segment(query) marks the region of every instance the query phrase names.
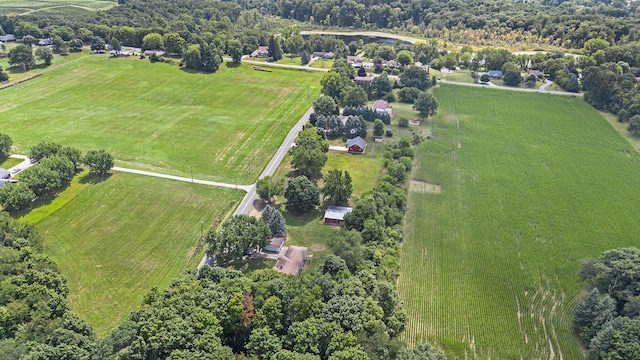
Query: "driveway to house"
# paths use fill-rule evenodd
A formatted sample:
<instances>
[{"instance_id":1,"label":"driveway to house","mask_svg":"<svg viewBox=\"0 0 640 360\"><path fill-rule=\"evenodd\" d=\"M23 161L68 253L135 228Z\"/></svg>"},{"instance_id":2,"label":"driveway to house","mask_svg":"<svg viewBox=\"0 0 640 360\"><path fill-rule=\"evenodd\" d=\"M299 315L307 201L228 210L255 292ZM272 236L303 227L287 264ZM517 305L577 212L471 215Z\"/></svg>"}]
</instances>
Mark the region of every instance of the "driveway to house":
<instances>
[{"instance_id":1,"label":"driveway to house","mask_svg":"<svg viewBox=\"0 0 640 360\"><path fill-rule=\"evenodd\" d=\"M345 152L349 150L344 146L329 146L329 150L338 151L340 151Z\"/></svg>"},{"instance_id":2,"label":"driveway to house","mask_svg":"<svg viewBox=\"0 0 640 360\"><path fill-rule=\"evenodd\" d=\"M463 86L481 87L486 88L505 90L518 91L537 93L542 93L546 94L583 97L585 95L582 93L574 93L558 91L550 91L546 90L546 86L550 83L546 83L539 88L538 89L518 88L504 86L500 86L489 83L487 84L480 84L450 81L444 79L439 81L442 83Z\"/></svg>"},{"instance_id":3,"label":"driveway to house","mask_svg":"<svg viewBox=\"0 0 640 360\"><path fill-rule=\"evenodd\" d=\"M13 177L20 172L32 166L33 165L29 157L25 155L21 155L13 154L8 157L13 158L22 159L24 160L20 163L8 169L7 170L11 173L11 177Z\"/></svg>"},{"instance_id":4,"label":"driveway to house","mask_svg":"<svg viewBox=\"0 0 640 360\"><path fill-rule=\"evenodd\" d=\"M199 184L211 186L221 187L235 189L240 189L249 192L253 185L242 185L216 182L198 179L164 174L140 170L126 168L120 167L113 167L112 169L115 171L130 173L172 180Z\"/></svg>"},{"instance_id":5,"label":"driveway to house","mask_svg":"<svg viewBox=\"0 0 640 360\"><path fill-rule=\"evenodd\" d=\"M259 177L260 178L273 175L279 166L287 152L291 147L303 127L309 120L310 115L313 111L312 106L309 109L292 128L287 135L281 145L276 152ZM251 209L257 197L256 188L256 184L252 184L247 191L247 193L235 211L233 215L247 214ZM205 253L197 268L199 269L207 263L209 258Z\"/></svg>"}]
</instances>

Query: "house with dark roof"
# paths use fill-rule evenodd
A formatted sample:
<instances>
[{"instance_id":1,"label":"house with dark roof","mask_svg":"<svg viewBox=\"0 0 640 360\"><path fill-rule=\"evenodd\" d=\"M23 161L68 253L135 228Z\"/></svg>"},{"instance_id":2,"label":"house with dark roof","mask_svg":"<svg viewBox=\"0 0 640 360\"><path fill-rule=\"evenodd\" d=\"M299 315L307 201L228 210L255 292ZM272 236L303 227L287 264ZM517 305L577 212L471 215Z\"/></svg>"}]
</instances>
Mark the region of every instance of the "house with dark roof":
<instances>
[{"instance_id":1,"label":"house with dark roof","mask_svg":"<svg viewBox=\"0 0 640 360\"><path fill-rule=\"evenodd\" d=\"M353 209L349 207L336 206L330 205L326 210L324 216L324 223L326 224L339 225L344 221L344 217L347 213L351 213Z\"/></svg>"},{"instance_id":2,"label":"house with dark roof","mask_svg":"<svg viewBox=\"0 0 640 360\"><path fill-rule=\"evenodd\" d=\"M363 64L363 58L359 56L347 56L347 61L353 65L357 65L359 66L362 62Z\"/></svg>"},{"instance_id":3,"label":"house with dark roof","mask_svg":"<svg viewBox=\"0 0 640 360\"><path fill-rule=\"evenodd\" d=\"M251 53L251 57L268 57L269 47L267 46L259 46L258 48Z\"/></svg>"},{"instance_id":4,"label":"house with dark roof","mask_svg":"<svg viewBox=\"0 0 640 360\"><path fill-rule=\"evenodd\" d=\"M43 39L38 42L38 46L48 46L53 45L53 40L50 38L45 38L47 39Z\"/></svg>"},{"instance_id":5,"label":"house with dark roof","mask_svg":"<svg viewBox=\"0 0 640 360\"><path fill-rule=\"evenodd\" d=\"M364 139L359 136L356 137L352 139L348 139L346 143L346 146L349 153L364 153L366 145L366 141Z\"/></svg>"},{"instance_id":6,"label":"house with dark roof","mask_svg":"<svg viewBox=\"0 0 640 360\"><path fill-rule=\"evenodd\" d=\"M264 251L276 253L279 253L282 249L285 241L285 237L275 237L271 238L270 243L268 244L264 247Z\"/></svg>"},{"instance_id":7,"label":"house with dark roof","mask_svg":"<svg viewBox=\"0 0 640 360\"><path fill-rule=\"evenodd\" d=\"M491 79L502 79L503 75L502 71L500 70L490 70L489 69L488 74Z\"/></svg>"},{"instance_id":8,"label":"house with dark roof","mask_svg":"<svg viewBox=\"0 0 640 360\"><path fill-rule=\"evenodd\" d=\"M307 248L298 246L289 246L283 256L279 257L273 269L279 272L295 275L299 275L303 269L307 258Z\"/></svg>"},{"instance_id":9,"label":"house with dark roof","mask_svg":"<svg viewBox=\"0 0 640 360\"><path fill-rule=\"evenodd\" d=\"M358 76L354 77L354 82L359 85L370 85L373 79L372 77L363 77Z\"/></svg>"}]
</instances>

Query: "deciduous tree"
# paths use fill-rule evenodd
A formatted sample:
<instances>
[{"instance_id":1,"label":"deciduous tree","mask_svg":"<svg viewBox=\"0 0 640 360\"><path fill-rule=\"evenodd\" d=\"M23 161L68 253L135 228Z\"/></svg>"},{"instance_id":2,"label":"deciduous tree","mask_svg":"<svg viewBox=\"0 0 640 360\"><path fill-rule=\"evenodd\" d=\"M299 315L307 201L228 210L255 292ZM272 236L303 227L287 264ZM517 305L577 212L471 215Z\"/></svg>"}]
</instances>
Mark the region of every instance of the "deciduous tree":
<instances>
[{"instance_id":1,"label":"deciduous tree","mask_svg":"<svg viewBox=\"0 0 640 360\"><path fill-rule=\"evenodd\" d=\"M39 47L35 50L35 54L37 58L44 62L46 66L52 65L51 64L53 58L53 54L52 50L48 47Z\"/></svg>"},{"instance_id":2,"label":"deciduous tree","mask_svg":"<svg viewBox=\"0 0 640 360\"><path fill-rule=\"evenodd\" d=\"M353 190L352 179L348 171L344 171L344 177L342 170L331 169L324 178L324 184L321 191L323 195L323 199L330 204L342 204L347 203Z\"/></svg>"},{"instance_id":3,"label":"deciduous tree","mask_svg":"<svg viewBox=\"0 0 640 360\"><path fill-rule=\"evenodd\" d=\"M311 182L306 176L300 176L291 180L286 188L284 196L287 200L287 208L294 212L301 213L307 212L313 209L320 204L319 191L316 185Z\"/></svg>"},{"instance_id":4,"label":"deciduous tree","mask_svg":"<svg viewBox=\"0 0 640 360\"><path fill-rule=\"evenodd\" d=\"M145 49L158 50L164 49L164 40L162 35L158 33L149 33L143 37L143 46Z\"/></svg>"},{"instance_id":5,"label":"deciduous tree","mask_svg":"<svg viewBox=\"0 0 640 360\"><path fill-rule=\"evenodd\" d=\"M260 198L266 202L270 202L274 196L280 195L284 192L283 186L283 182L271 176L267 176L260 179L256 182L256 191Z\"/></svg>"},{"instance_id":6,"label":"deciduous tree","mask_svg":"<svg viewBox=\"0 0 640 360\"><path fill-rule=\"evenodd\" d=\"M91 43L91 49L92 51L101 52L105 50L106 43L102 37L96 36L92 38Z\"/></svg>"},{"instance_id":7,"label":"deciduous tree","mask_svg":"<svg viewBox=\"0 0 640 360\"><path fill-rule=\"evenodd\" d=\"M9 155L11 150L11 146L13 145L13 141L9 135L2 133L0 133L0 162L4 162Z\"/></svg>"},{"instance_id":8,"label":"deciduous tree","mask_svg":"<svg viewBox=\"0 0 640 360\"><path fill-rule=\"evenodd\" d=\"M418 95L418 97L413 105L413 109L419 112L422 118L426 118L430 116L434 116L437 112L438 107L438 103L434 97L430 93L424 92Z\"/></svg>"},{"instance_id":9,"label":"deciduous tree","mask_svg":"<svg viewBox=\"0 0 640 360\"><path fill-rule=\"evenodd\" d=\"M227 51L228 55L232 57L232 61L235 63L239 63L241 62L242 54L242 46L240 42L240 41L234 39L229 41L227 44Z\"/></svg>"},{"instance_id":10,"label":"deciduous tree","mask_svg":"<svg viewBox=\"0 0 640 360\"><path fill-rule=\"evenodd\" d=\"M100 176L105 176L114 165L113 156L109 153L102 149L100 150L92 150L88 151L84 158L84 163L89 166L92 172L96 173Z\"/></svg>"},{"instance_id":11,"label":"deciduous tree","mask_svg":"<svg viewBox=\"0 0 640 360\"><path fill-rule=\"evenodd\" d=\"M231 219L224 223L219 231L213 229L208 231L204 238L209 246L207 253L214 256L220 261L227 261L241 257L244 252L251 248L261 250L272 236L268 226L254 217L246 215L234 215Z\"/></svg>"},{"instance_id":12,"label":"deciduous tree","mask_svg":"<svg viewBox=\"0 0 640 360\"><path fill-rule=\"evenodd\" d=\"M25 71L35 66L35 62L31 47L26 45L20 44L10 50L8 54L9 64L19 66Z\"/></svg>"},{"instance_id":13,"label":"deciduous tree","mask_svg":"<svg viewBox=\"0 0 640 360\"><path fill-rule=\"evenodd\" d=\"M322 168L327 160L328 144L316 131L312 126L303 130L298 137L296 141L296 146L289 151L292 157L291 162L295 169L301 174L311 178L316 178L320 176Z\"/></svg>"},{"instance_id":14,"label":"deciduous tree","mask_svg":"<svg viewBox=\"0 0 640 360\"><path fill-rule=\"evenodd\" d=\"M177 33L173 32L164 34L163 39L164 45L168 53L173 54L182 55L185 47L185 40Z\"/></svg>"},{"instance_id":15,"label":"deciduous tree","mask_svg":"<svg viewBox=\"0 0 640 360\"><path fill-rule=\"evenodd\" d=\"M30 205L35 196L33 192L26 183L22 182L16 184L7 184L0 188L0 204L4 210L11 211L16 211L25 208Z\"/></svg>"}]
</instances>

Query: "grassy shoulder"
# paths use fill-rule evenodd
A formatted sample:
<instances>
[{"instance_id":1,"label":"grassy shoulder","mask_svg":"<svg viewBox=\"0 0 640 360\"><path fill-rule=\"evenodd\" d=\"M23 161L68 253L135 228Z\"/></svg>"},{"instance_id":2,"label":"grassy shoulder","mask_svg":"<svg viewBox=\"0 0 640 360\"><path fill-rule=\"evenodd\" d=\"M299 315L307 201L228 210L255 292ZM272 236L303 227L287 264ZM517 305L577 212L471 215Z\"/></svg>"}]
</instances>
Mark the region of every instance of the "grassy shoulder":
<instances>
[{"instance_id":1,"label":"grassy shoulder","mask_svg":"<svg viewBox=\"0 0 640 360\"><path fill-rule=\"evenodd\" d=\"M4 162L0 163L0 168L8 169L19 164L19 163L23 162L23 159L13 158L7 158Z\"/></svg>"},{"instance_id":2,"label":"grassy shoulder","mask_svg":"<svg viewBox=\"0 0 640 360\"><path fill-rule=\"evenodd\" d=\"M594 257L607 249L638 244L636 235L640 229L633 210L640 197L634 189L640 185L639 154L595 111L580 98L442 85L433 91L441 106L433 124L432 139L417 147L413 180L441 185L441 192L410 191L398 287L410 314L404 339L410 343L428 340L441 344L452 358L461 358L472 352L480 358L506 359L552 357L583 358L572 324L574 308L584 289L577 275L580 259Z\"/></svg>"},{"instance_id":3,"label":"grassy shoulder","mask_svg":"<svg viewBox=\"0 0 640 360\"><path fill-rule=\"evenodd\" d=\"M271 72L254 71L251 65L223 64L215 74L192 73L171 65L132 58L111 58L107 55L91 55L68 62L27 83L3 90L3 103L0 107L0 116L3 120L3 131L12 137L18 152L26 152L28 147L45 138L86 151L90 149L103 148L114 154L117 165L184 176L234 183L252 183L285 138L288 129L304 114L320 91L319 80L323 74L274 68Z\"/></svg>"},{"instance_id":4,"label":"grassy shoulder","mask_svg":"<svg viewBox=\"0 0 640 360\"><path fill-rule=\"evenodd\" d=\"M99 335L105 335L115 328L131 311L139 306L144 296L152 287L165 288L180 272L194 268L206 250L197 240L203 231L222 222L243 196L243 192L121 173L116 173L104 179L96 178L85 171L74 178L70 185L54 199L38 207L22 217L22 221L33 223L44 237L45 253L54 258L70 287L69 304L75 312L90 322Z\"/></svg>"}]
</instances>

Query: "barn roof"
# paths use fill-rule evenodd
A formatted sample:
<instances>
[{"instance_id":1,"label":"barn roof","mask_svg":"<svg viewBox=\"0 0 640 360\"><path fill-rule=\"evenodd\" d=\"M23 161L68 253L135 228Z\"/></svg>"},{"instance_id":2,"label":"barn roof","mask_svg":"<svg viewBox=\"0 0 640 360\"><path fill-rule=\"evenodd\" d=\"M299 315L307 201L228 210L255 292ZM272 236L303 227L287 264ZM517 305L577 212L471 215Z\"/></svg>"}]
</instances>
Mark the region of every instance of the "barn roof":
<instances>
[{"instance_id":1,"label":"barn roof","mask_svg":"<svg viewBox=\"0 0 640 360\"><path fill-rule=\"evenodd\" d=\"M366 142L364 139L359 136L356 136L358 137L352 139L348 139L346 143L346 147L349 148L354 145L356 145L363 149L365 148Z\"/></svg>"},{"instance_id":2,"label":"barn roof","mask_svg":"<svg viewBox=\"0 0 640 360\"><path fill-rule=\"evenodd\" d=\"M332 205L327 208L325 212L324 217L326 219L340 220L344 220L345 213L346 214L352 212L353 209L349 207L335 206Z\"/></svg>"},{"instance_id":3,"label":"barn roof","mask_svg":"<svg viewBox=\"0 0 640 360\"><path fill-rule=\"evenodd\" d=\"M386 110L388 106L388 102L384 100L380 99L381 100L377 100L373 103L372 108L375 109Z\"/></svg>"}]
</instances>

